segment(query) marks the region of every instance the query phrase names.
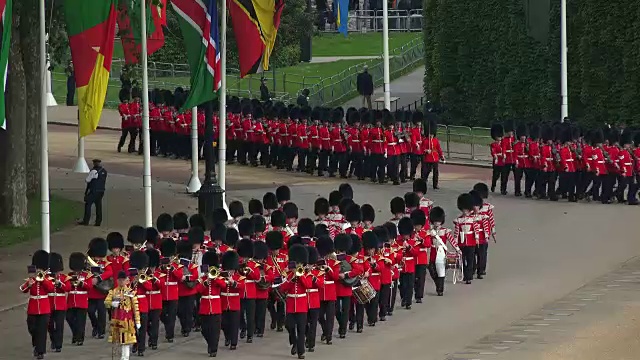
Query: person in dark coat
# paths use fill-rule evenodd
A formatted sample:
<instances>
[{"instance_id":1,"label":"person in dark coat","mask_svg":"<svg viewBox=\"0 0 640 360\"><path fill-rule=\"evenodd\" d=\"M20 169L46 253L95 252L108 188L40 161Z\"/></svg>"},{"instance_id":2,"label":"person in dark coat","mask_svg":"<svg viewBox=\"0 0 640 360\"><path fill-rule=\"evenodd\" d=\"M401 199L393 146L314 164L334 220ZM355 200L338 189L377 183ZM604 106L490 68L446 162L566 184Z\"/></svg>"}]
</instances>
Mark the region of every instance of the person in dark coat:
<instances>
[{"instance_id":1,"label":"person in dark coat","mask_svg":"<svg viewBox=\"0 0 640 360\"><path fill-rule=\"evenodd\" d=\"M71 64L67 67L66 71L67 79L67 90L66 105L68 106L72 106L74 105L74 101L76 86L75 74L74 69L72 64Z\"/></svg>"},{"instance_id":2,"label":"person in dark coat","mask_svg":"<svg viewBox=\"0 0 640 360\"><path fill-rule=\"evenodd\" d=\"M366 102L367 107L371 110L372 108L371 96L372 96L374 88L372 76L368 72L368 65L364 65L362 73L358 74L357 81L357 91L363 97L362 104L363 108Z\"/></svg>"},{"instance_id":3,"label":"person in dark coat","mask_svg":"<svg viewBox=\"0 0 640 360\"><path fill-rule=\"evenodd\" d=\"M78 225L88 225L91 217L91 208L95 203L96 212L95 226L100 226L102 221L102 200L106 187L107 171L102 167L101 160L95 159L93 161L93 167L86 179L87 186L85 192L84 200L85 204L84 216L82 220L78 222Z\"/></svg>"}]
</instances>

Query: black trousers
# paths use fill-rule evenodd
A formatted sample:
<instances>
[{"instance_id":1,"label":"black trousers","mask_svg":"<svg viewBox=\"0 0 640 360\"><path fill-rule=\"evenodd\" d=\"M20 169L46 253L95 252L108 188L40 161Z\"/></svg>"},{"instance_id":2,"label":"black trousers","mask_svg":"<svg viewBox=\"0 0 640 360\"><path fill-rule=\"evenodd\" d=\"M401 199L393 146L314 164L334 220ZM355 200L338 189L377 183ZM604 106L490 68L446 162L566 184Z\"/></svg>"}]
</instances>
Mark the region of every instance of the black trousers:
<instances>
[{"instance_id":1,"label":"black trousers","mask_svg":"<svg viewBox=\"0 0 640 360\"><path fill-rule=\"evenodd\" d=\"M158 140L159 132L155 130L150 130L150 154L151 156L155 156L158 145Z\"/></svg>"},{"instance_id":2,"label":"black trousers","mask_svg":"<svg viewBox=\"0 0 640 360\"><path fill-rule=\"evenodd\" d=\"M364 324L365 305L360 303L354 300L350 305L349 318L350 328L354 323L357 327L357 329L362 329Z\"/></svg>"},{"instance_id":3,"label":"black trousers","mask_svg":"<svg viewBox=\"0 0 640 360\"><path fill-rule=\"evenodd\" d=\"M249 141L241 140L240 145L237 152L237 160L239 164L246 165L247 163L247 158L249 154L250 150L251 143Z\"/></svg>"},{"instance_id":4,"label":"black trousers","mask_svg":"<svg viewBox=\"0 0 640 360\"><path fill-rule=\"evenodd\" d=\"M317 148L311 148L309 151L307 159L307 171L311 173L313 173L317 168L318 159L320 150Z\"/></svg>"},{"instance_id":5,"label":"black trousers","mask_svg":"<svg viewBox=\"0 0 640 360\"><path fill-rule=\"evenodd\" d=\"M324 172L329 170L329 165L330 151L328 150L322 149L324 150L320 150L319 156L318 167L318 176L322 176Z\"/></svg>"},{"instance_id":6,"label":"black trousers","mask_svg":"<svg viewBox=\"0 0 640 360\"><path fill-rule=\"evenodd\" d=\"M310 349L315 348L318 322L320 311L319 307L315 309L309 309L307 316L306 340L306 347Z\"/></svg>"},{"instance_id":7,"label":"black trousers","mask_svg":"<svg viewBox=\"0 0 640 360\"><path fill-rule=\"evenodd\" d=\"M269 164L270 164L270 151L269 153L270 148L269 144L266 144L262 143L257 145L259 154L260 154L260 164L265 166Z\"/></svg>"},{"instance_id":8,"label":"black trousers","mask_svg":"<svg viewBox=\"0 0 640 360\"><path fill-rule=\"evenodd\" d=\"M371 154L370 157L371 161L371 165L370 172L372 181L384 182L385 178L387 160L383 154Z\"/></svg>"},{"instance_id":9,"label":"black trousers","mask_svg":"<svg viewBox=\"0 0 640 360\"><path fill-rule=\"evenodd\" d=\"M323 338L324 336L329 342L332 338L334 328L336 312L336 301L320 301L319 317L319 321L321 325Z\"/></svg>"},{"instance_id":10,"label":"black trousers","mask_svg":"<svg viewBox=\"0 0 640 360\"><path fill-rule=\"evenodd\" d=\"M221 327L221 314L215 314L213 315L201 315L202 328L201 332L207 344L207 351L209 354L213 354L217 353Z\"/></svg>"},{"instance_id":11,"label":"black trousers","mask_svg":"<svg viewBox=\"0 0 640 360\"><path fill-rule=\"evenodd\" d=\"M538 176L539 184L535 187L539 189L538 194L539 197L545 199L543 198L557 199L555 188L557 177L557 172L547 172L541 171Z\"/></svg>"},{"instance_id":12,"label":"black trousers","mask_svg":"<svg viewBox=\"0 0 640 360\"><path fill-rule=\"evenodd\" d=\"M237 346L238 342L240 317L240 311L223 311L222 315L221 324L222 330L225 337L225 341L228 341L231 346Z\"/></svg>"},{"instance_id":13,"label":"black trousers","mask_svg":"<svg viewBox=\"0 0 640 360\"><path fill-rule=\"evenodd\" d=\"M399 291L399 280L394 280L391 286L390 293L388 311L387 315L391 315L392 314L395 308L396 299Z\"/></svg>"},{"instance_id":14,"label":"black trousers","mask_svg":"<svg viewBox=\"0 0 640 360\"><path fill-rule=\"evenodd\" d=\"M640 174L636 174L635 176L630 179L628 195L627 201L628 199L629 204L633 204L638 201L637 200L638 190L640 186Z\"/></svg>"},{"instance_id":15,"label":"black trousers","mask_svg":"<svg viewBox=\"0 0 640 360\"><path fill-rule=\"evenodd\" d=\"M405 154L398 155L399 167L400 167L399 172L399 178L401 182L406 182L409 177L408 163L409 161L409 154Z\"/></svg>"},{"instance_id":16,"label":"black trousers","mask_svg":"<svg viewBox=\"0 0 640 360\"><path fill-rule=\"evenodd\" d=\"M476 246L475 250L476 256L476 261L477 275L485 275L486 273L487 262L488 254L488 243L483 243L485 244L480 244Z\"/></svg>"},{"instance_id":17,"label":"black trousers","mask_svg":"<svg viewBox=\"0 0 640 360\"><path fill-rule=\"evenodd\" d=\"M84 342L87 313L87 309L75 308L69 308L66 312L66 319L71 331L72 335L72 342L75 343L80 342Z\"/></svg>"},{"instance_id":18,"label":"black trousers","mask_svg":"<svg viewBox=\"0 0 640 360\"><path fill-rule=\"evenodd\" d=\"M46 353L47 328L50 315L48 314L44 314L42 315L27 315L27 328L31 336L32 340L32 345L34 348L34 353L39 355Z\"/></svg>"},{"instance_id":19,"label":"black trousers","mask_svg":"<svg viewBox=\"0 0 640 360\"><path fill-rule=\"evenodd\" d=\"M379 292L378 293L378 313L380 318L385 318L389 311L390 300L391 294L391 284L382 284Z\"/></svg>"},{"instance_id":20,"label":"black trousers","mask_svg":"<svg viewBox=\"0 0 640 360\"><path fill-rule=\"evenodd\" d=\"M283 329L285 322L285 306L283 302L278 300L271 292L269 298L267 306L271 319L272 328L278 327L278 329Z\"/></svg>"},{"instance_id":21,"label":"black trousers","mask_svg":"<svg viewBox=\"0 0 640 360\"><path fill-rule=\"evenodd\" d=\"M102 192L89 192L84 198L85 205L84 210L83 223L88 224L91 218L91 212L92 205L95 205L96 211L95 225L100 225L102 221L102 201L104 194L103 190Z\"/></svg>"},{"instance_id":22,"label":"black trousers","mask_svg":"<svg viewBox=\"0 0 640 360\"><path fill-rule=\"evenodd\" d=\"M497 187L497 182L500 177L502 173L503 166L501 165L497 165L493 164L492 169L492 170L491 191L495 191L496 185Z\"/></svg>"},{"instance_id":23,"label":"black trousers","mask_svg":"<svg viewBox=\"0 0 640 360\"><path fill-rule=\"evenodd\" d=\"M603 177L602 184L601 201L604 202L610 201L613 195L613 188L615 184L616 178L616 174L608 174Z\"/></svg>"},{"instance_id":24,"label":"black trousers","mask_svg":"<svg viewBox=\"0 0 640 360\"><path fill-rule=\"evenodd\" d=\"M364 166L364 154L361 152L350 152L350 160L351 164L349 172L349 176L355 175L358 179L365 179Z\"/></svg>"},{"instance_id":25,"label":"black trousers","mask_svg":"<svg viewBox=\"0 0 640 360\"><path fill-rule=\"evenodd\" d=\"M121 134L117 148L119 152L124 145L126 141L127 135L131 134L131 128L122 128L121 130Z\"/></svg>"},{"instance_id":26,"label":"black trousers","mask_svg":"<svg viewBox=\"0 0 640 360\"><path fill-rule=\"evenodd\" d=\"M164 326L165 330L165 338L169 340L170 339L174 339L175 335L175 325L178 307L178 300L173 300L169 301L163 301L163 305L160 319Z\"/></svg>"},{"instance_id":27,"label":"black trousers","mask_svg":"<svg viewBox=\"0 0 640 360\"><path fill-rule=\"evenodd\" d=\"M515 172L515 164L506 164L502 167L500 190L502 194L506 193L507 189L507 185L509 180L509 176L511 172Z\"/></svg>"},{"instance_id":28,"label":"black trousers","mask_svg":"<svg viewBox=\"0 0 640 360\"><path fill-rule=\"evenodd\" d=\"M177 305L177 315L180 322L181 330L181 334L188 334L192 331L193 325L194 312L195 304L195 295L190 296L183 296L179 297Z\"/></svg>"},{"instance_id":29,"label":"black trousers","mask_svg":"<svg viewBox=\"0 0 640 360\"><path fill-rule=\"evenodd\" d=\"M522 193L522 180L524 173L525 169L516 167L514 169L514 190L516 195L521 195Z\"/></svg>"},{"instance_id":30,"label":"black trousers","mask_svg":"<svg viewBox=\"0 0 640 360\"><path fill-rule=\"evenodd\" d=\"M255 334L263 335L265 331L266 320L267 304L268 299L256 299L255 302Z\"/></svg>"},{"instance_id":31,"label":"black trousers","mask_svg":"<svg viewBox=\"0 0 640 360\"><path fill-rule=\"evenodd\" d=\"M142 353L146 350L148 326L149 318L148 313L140 312L140 322L141 326L136 332L136 347L138 353Z\"/></svg>"},{"instance_id":32,"label":"black trousers","mask_svg":"<svg viewBox=\"0 0 640 360\"><path fill-rule=\"evenodd\" d=\"M53 310L50 315L48 326L48 330L52 347L52 348L57 349L62 349L64 330L64 323L66 311L62 310Z\"/></svg>"},{"instance_id":33,"label":"black trousers","mask_svg":"<svg viewBox=\"0 0 640 360\"><path fill-rule=\"evenodd\" d=\"M473 279L473 275L475 268L475 246L462 246L461 248L463 257L464 275L464 281L470 281Z\"/></svg>"},{"instance_id":34,"label":"black trousers","mask_svg":"<svg viewBox=\"0 0 640 360\"><path fill-rule=\"evenodd\" d=\"M435 262L431 262L428 267L429 272L432 279L436 288L436 292L439 294L444 292L445 278L445 276L441 277L438 277L437 271L435 266Z\"/></svg>"},{"instance_id":35,"label":"black trousers","mask_svg":"<svg viewBox=\"0 0 640 360\"><path fill-rule=\"evenodd\" d=\"M416 265L415 279L414 288L415 298L416 300L424 298L424 293L425 285L427 270L427 265L425 264L423 265Z\"/></svg>"},{"instance_id":36,"label":"black trousers","mask_svg":"<svg viewBox=\"0 0 640 360\"><path fill-rule=\"evenodd\" d=\"M87 312L93 329L99 335L104 335L105 333L107 313L106 308L104 303L104 299L89 299Z\"/></svg>"},{"instance_id":37,"label":"black trousers","mask_svg":"<svg viewBox=\"0 0 640 360\"><path fill-rule=\"evenodd\" d=\"M227 161L231 164L232 164L236 161L236 157L238 146L238 140L232 139L234 140L228 140L227 143L227 155L226 153Z\"/></svg>"},{"instance_id":38,"label":"black trousers","mask_svg":"<svg viewBox=\"0 0 640 360\"><path fill-rule=\"evenodd\" d=\"M336 305L336 313L335 313L339 328L338 331L340 335L346 335L348 322L349 318L349 313L351 298L351 296L343 296L337 298Z\"/></svg>"},{"instance_id":39,"label":"black trousers","mask_svg":"<svg viewBox=\"0 0 640 360\"><path fill-rule=\"evenodd\" d=\"M158 345L159 330L159 326L161 314L162 310L158 309L156 310L150 310L148 314L148 326L147 330L148 330L149 339L148 343L151 348Z\"/></svg>"},{"instance_id":40,"label":"black trousers","mask_svg":"<svg viewBox=\"0 0 640 360\"><path fill-rule=\"evenodd\" d=\"M386 172L389 179L395 183L399 182L398 174L399 168L398 170L399 162L399 156L397 155L391 155L393 156L388 156L386 166ZM382 179L378 179L379 181Z\"/></svg>"},{"instance_id":41,"label":"black trousers","mask_svg":"<svg viewBox=\"0 0 640 360\"><path fill-rule=\"evenodd\" d=\"M75 89L75 85L73 86L68 86L67 88L66 105L69 106L73 106L74 104Z\"/></svg>"},{"instance_id":42,"label":"black trousers","mask_svg":"<svg viewBox=\"0 0 640 360\"><path fill-rule=\"evenodd\" d=\"M297 354L301 355L305 353L305 335L307 323L307 313L305 312L303 313L288 313L286 316L286 327L289 334L289 344L296 347Z\"/></svg>"},{"instance_id":43,"label":"black trousers","mask_svg":"<svg viewBox=\"0 0 640 360\"><path fill-rule=\"evenodd\" d=\"M618 186L616 190L616 197L618 202L622 202L625 201L625 192L630 183L632 183L633 177L629 177L623 176L619 175L621 176L618 176Z\"/></svg>"},{"instance_id":44,"label":"black trousers","mask_svg":"<svg viewBox=\"0 0 640 360\"><path fill-rule=\"evenodd\" d=\"M531 196L532 194L532 189L536 181L538 170L533 168L526 168L528 169L524 169L525 175L525 179L524 192L525 196ZM535 193L537 194L537 187Z\"/></svg>"},{"instance_id":45,"label":"black trousers","mask_svg":"<svg viewBox=\"0 0 640 360\"><path fill-rule=\"evenodd\" d=\"M575 199L576 193L576 172L559 172L560 181L559 179L560 185L560 191L563 195L567 193L569 200Z\"/></svg>"},{"instance_id":46,"label":"black trousers","mask_svg":"<svg viewBox=\"0 0 640 360\"><path fill-rule=\"evenodd\" d=\"M298 156L297 161L298 159L298 165L297 170L302 172L306 170L307 168L307 158L309 153L308 149L299 148L297 151Z\"/></svg>"},{"instance_id":47,"label":"black trousers","mask_svg":"<svg viewBox=\"0 0 640 360\"><path fill-rule=\"evenodd\" d=\"M437 162L423 162L422 167L422 178L426 181L428 181L428 178L431 172L433 172L433 177L432 179L433 187L437 187L438 186L439 178L439 163Z\"/></svg>"},{"instance_id":48,"label":"black trousers","mask_svg":"<svg viewBox=\"0 0 640 360\"><path fill-rule=\"evenodd\" d=\"M421 162L422 159L422 155L418 154L410 154L410 176L411 178L415 178L417 171L418 166Z\"/></svg>"},{"instance_id":49,"label":"black trousers","mask_svg":"<svg viewBox=\"0 0 640 360\"><path fill-rule=\"evenodd\" d=\"M347 159L347 152L334 152L331 156L329 168L329 174L332 175L338 172L341 176L345 177L347 174L348 166L345 166Z\"/></svg>"},{"instance_id":50,"label":"black trousers","mask_svg":"<svg viewBox=\"0 0 640 360\"><path fill-rule=\"evenodd\" d=\"M378 290L375 297L366 304L365 305L365 309L367 317L367 322L370 326L376 323L378 319L379 301L380 297L380 293Z\"/></svg>"},{"instance_id":51,"label":"black trousers","mask_svg":"<svg viewBox=\"0 0 640 360\"><path fill-rule=\"evenodd\" d=\"M412 273L402 272L400 275L400 283L402 303L403 306L411 306L413 298L413 292L415 284L415 280L416 274Z\"/></svg>"},{"instance_id":52,"label":"black trousers","mask_svg":"<svg viewBox=\"0 0 640 360\"><path fill-rule=\"evenodd\" d=\"M248 338L252 338L255 332L256 326L255 320L256 306L256 300L252 299L243 298L241 301L241 308L240 329L246 332Z\"/></svg>"}]
</instances>

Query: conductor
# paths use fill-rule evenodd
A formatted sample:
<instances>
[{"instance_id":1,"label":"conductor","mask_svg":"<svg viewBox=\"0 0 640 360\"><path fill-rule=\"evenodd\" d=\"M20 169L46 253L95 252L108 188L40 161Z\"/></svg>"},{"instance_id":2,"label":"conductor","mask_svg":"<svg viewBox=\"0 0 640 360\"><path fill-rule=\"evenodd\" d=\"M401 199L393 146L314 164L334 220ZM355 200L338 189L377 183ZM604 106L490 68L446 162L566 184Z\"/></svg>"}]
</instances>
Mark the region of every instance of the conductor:
<instances>
[{"instance_id":1,"label":"conductor","mask_svg":"<svg viewBox=\"0 0 640 360\"><path fill-rule=\"evenodd\" d=\"M96 211L95 226L100 226L102 221L102 199L104 195L107 176L107 171L102 167L101 160L97 159L93 159L93 167L88 175L86 179L87 186L86 187L84 199L85 204L84 215L83 219L77 223L80 225L88 225L90 220L92 211L91 208L95 203Z\"/></svg>"}]
</instances>

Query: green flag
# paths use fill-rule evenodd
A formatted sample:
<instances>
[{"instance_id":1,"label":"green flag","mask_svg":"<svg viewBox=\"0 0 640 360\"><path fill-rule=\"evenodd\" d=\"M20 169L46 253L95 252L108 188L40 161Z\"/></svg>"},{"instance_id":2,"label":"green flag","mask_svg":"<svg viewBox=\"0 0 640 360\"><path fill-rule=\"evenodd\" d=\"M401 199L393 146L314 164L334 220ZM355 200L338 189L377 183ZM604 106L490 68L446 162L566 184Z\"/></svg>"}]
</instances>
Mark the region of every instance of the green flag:
<instances>
[{"instance_id":1,"label":"green flag","mask_svg":"<svg viewBox=\"0 0 640 360\"><path fill-rule=\"evenodd\" d=\"M0 36L2 40L0 50L0 79L2 79L2 96L0 96L0 128L6 129L5 95L6 89L6 83L8 68L8 62L10 46L12 19L12 0L0 0L0 11L2 15L2 25L0 28L2 32Z\"/></svg>"}]
</instances>

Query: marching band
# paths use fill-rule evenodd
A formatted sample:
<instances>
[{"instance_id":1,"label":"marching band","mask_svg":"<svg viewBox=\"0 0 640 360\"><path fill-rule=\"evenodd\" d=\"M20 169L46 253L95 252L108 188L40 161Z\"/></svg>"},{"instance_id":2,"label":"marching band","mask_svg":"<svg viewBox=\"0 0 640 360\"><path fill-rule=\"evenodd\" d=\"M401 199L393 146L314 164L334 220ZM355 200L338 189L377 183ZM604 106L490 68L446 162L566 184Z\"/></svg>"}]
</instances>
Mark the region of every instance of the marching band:
<instances>
[{"instance_id":1,"label":"marching band","mask_svg":"<svg viewBox=\"0 0 640 360\"><path fill-rule=\"evenodd\" d=\"M148 349L157 350L161 323L167 344L174 341L177 318L183 338L196 331L202 334L210 357L217 357L221 332L226 349L236 350L241 339L248 343L265 336L267 311L271 317L270 330L288 331L291 354L304 360L305 352L315 352L318 325L321 343L333 344L334 331L343 340L351 329L363 333L365 323L371 327L393 315L398 294L403 308L411 309L413 302L421 303L425 292L426 273L430 274L438 296L443 296L446 271L464 271L464 280L468 285L476 271L478 280L486 274L488 240L495 237L493 206L486 202L488 186L479 182L471 192L460 195L457 203L461 213L453 222L453 230L444 227L445 212L425 197L427 181L417 178L408 208L403 198L397 197L390 201L391 220L374 227L375 209L369 204L359 205L354 202L352 187L345 183L327 198L319 198L313 207L318 219L298 218L298 206L292 202L289 188L285 186L265 195L265 204L254 198L250 203L251 217L245 217L242 202L234 206L242 216L234 220L223 210L216 211L208 237L204 231L205 220L201 215L161 214L156 221L157 229L132 226L127 233L127 246L120 233L109 233L106 239L92 238L86 253L72 253L69 258L69 272L65 275L61 255L40 250L33 255L28 278L20 288L29 298L27 321L36 359L42 359L46 351L46 333L50 335L51 347L56 353L62 350L65 317L71 330L71 344L83 346L86 315L90 317L93 338L104 339L109 318L108 339L113 345L114 357L127 360L131 354L143 356ZM264 211L279 205L281 210Z\"/></svg>"}]
</instances>

